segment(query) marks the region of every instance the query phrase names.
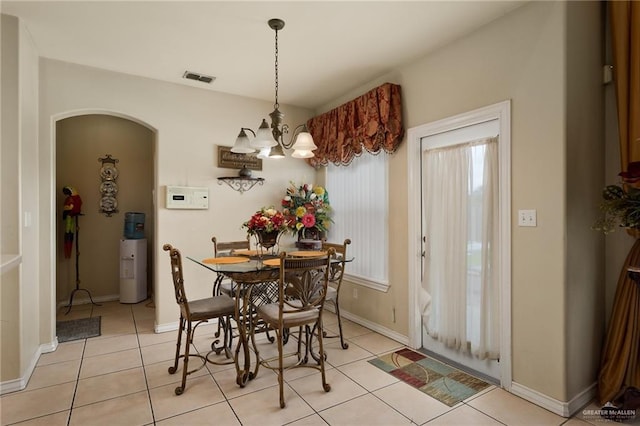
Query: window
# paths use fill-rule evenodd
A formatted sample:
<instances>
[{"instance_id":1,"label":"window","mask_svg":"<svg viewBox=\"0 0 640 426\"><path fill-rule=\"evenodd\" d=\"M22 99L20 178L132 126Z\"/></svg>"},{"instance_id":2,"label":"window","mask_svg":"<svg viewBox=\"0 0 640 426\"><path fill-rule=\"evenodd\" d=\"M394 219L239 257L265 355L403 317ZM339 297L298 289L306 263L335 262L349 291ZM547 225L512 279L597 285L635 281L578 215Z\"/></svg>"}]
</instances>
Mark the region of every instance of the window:
<instances>
[{"instance_id":1,"label":"window","mask_svg":"<svg viewBox=\"0 0 640 426\"><path fill-rule=\"evenodd\" d=\"M388 162L387 154L372 155L366 153L355 158L349 166L339 166L329 165L327 171L327 188L332 205L334 222L329 231L329 241L340 242L349 237L352 242L348 249L348 254L354 257L354 261L349 264L346 273L350 281L379 290L386 291L388 287Z\"/></svg>"}]
</instances>

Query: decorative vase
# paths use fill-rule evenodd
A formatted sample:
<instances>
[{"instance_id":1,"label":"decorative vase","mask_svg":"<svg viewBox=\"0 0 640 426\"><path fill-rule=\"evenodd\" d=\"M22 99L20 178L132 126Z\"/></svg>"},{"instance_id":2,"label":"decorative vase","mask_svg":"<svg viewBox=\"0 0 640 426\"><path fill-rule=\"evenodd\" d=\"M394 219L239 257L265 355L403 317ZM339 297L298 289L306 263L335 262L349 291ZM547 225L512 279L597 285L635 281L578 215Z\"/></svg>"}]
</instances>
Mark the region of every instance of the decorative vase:
<instances>
[{"instance_id":1,"label":"decorative vase","mask_svg":"<svg viewBox=\"0 0 640 426\"><path fill-rule=\"evenodd\" d=\"M270 249L277 244L278 238L280 231L272 231L268 232L263 230L257 230L256 233L258 244L265 249Z\"/></svg>"},{"instance_id":2,"label":"decorative vase","mask_svg":"<svg viewBox=\"0 0 640 426\"><path fill-rule=\"evenodd\" d=\"M305 250L320 250L322 247L323 232L314 227L312 228L303 228L298 231L298 240L295 247Z\"/></svg>"}]
</instances>

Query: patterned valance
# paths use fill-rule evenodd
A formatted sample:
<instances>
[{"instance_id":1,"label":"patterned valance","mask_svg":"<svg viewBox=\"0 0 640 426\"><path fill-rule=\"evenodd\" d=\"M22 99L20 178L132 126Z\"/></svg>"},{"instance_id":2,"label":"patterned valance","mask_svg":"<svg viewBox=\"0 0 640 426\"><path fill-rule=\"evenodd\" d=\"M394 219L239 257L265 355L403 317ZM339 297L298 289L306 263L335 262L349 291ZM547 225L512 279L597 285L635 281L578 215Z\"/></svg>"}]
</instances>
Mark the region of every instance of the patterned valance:
<instances>
[{"instance_id":1,"label":"patterned valance","mask_svg":"<svg viewBox=\"0 0 640 426\"><path fill-rule=\"evenodd\" d=\"M404 134L400 90L400 85L386 83L363 95L332 110L311 119L306 123L315 143L319 147L314 151L315 157L306 160L313 166L326 166L330 162L336 165L348 165L354 157L359 156L363 153L363 149L371 153L376 154L382 150L388 153L393 153L401 143Z\"/></svg>"}]
</instances>

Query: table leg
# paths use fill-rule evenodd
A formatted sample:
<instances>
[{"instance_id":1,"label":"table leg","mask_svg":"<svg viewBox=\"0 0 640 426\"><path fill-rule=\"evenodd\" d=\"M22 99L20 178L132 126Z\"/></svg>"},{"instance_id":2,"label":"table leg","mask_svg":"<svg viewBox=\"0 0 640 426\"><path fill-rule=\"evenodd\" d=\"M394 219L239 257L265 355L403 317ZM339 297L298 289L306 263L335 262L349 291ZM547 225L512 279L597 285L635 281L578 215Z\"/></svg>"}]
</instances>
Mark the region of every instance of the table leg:
<instances>
[{"instance_id":1,"label":"table leg","mask_svg":"<svg viewBox=\"0 0 640 426\"><path fill-rule=\"evenodd\" d=\"M250 317L247 315L248 307L244 297L248 290L243 292L243 285L238 283L235 301L236 322L238 329L238 341L235 352L235 363L237 375L236 380L237 384L241 387L244 387L248 381L252 379L250 372L250 358L249 343L247 337L247 319ZM242 350L244 360L244 364L241 369L239 355Z\"/></svg>"}]
</instances>

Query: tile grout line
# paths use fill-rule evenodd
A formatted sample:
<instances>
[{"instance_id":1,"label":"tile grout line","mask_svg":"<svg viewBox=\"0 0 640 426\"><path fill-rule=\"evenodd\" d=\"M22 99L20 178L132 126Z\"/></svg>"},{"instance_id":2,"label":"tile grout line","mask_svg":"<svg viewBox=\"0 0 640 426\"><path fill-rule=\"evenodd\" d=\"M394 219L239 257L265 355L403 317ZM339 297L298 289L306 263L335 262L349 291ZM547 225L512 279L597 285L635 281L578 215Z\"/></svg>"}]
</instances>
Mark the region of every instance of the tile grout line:
<instances>
[{"instance_id":1,"label":"tile grout line","mask_svg":"<svg viewBox=\"0 0 640 426\"><path fill-rule=\"evenodd\" d=\"M69 414L67 418L67 426L70 426L72 415L73 415L74 405L79 386L80 376L83 366L86 348L87 338L83 338L83 344L82 351L80 359L80 363L77 374L74 389L73 395L69 409ZM93 317L93 307L92 305L90 310L89 317Z\"/></svg>"},{"instance_id":2,"label":"tile grout line","mask_svg":"<svg viewBox=\"0 0 640 426\"><path fill-rule=\"evenodd\" d=\"M133 320L133 323L136 336L136 340L138 345L138 349L140 357L145 383L150 410L151 412L152 422L151 424L155 425L156 423L154 410L150 392L149 382L147 376L146 368L142 352L142 348L141 344L138 330L138 326L134 312L132 307L130 307Z\"/></svg>"}]
</instances>

